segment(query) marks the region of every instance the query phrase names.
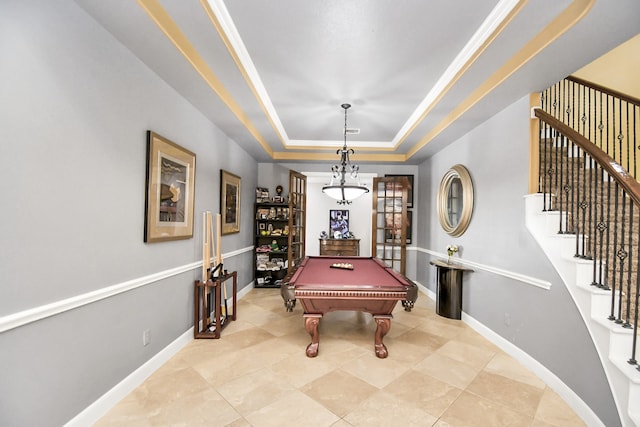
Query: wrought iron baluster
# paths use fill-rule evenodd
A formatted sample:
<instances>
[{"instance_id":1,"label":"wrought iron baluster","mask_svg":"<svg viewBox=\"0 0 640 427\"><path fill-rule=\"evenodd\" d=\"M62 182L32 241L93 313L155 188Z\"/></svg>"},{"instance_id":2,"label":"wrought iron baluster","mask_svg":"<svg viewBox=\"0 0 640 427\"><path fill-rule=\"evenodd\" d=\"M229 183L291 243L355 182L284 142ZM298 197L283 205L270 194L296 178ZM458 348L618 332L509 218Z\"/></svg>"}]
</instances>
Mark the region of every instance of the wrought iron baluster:
<instances>
[{"instance_id":1,"label":"wrought iron baluster","mask_svg":"<svg viewBox=\"0 0 640 427\"><path fill-rule=\"evenodd\" d=\"M577 231L577 239L581 239L580 251L575 254L581 258L585 258L585 254L586 238L587 234L586 230L586 215L588 204L586 199L587 195L586 180L586 165L589 157L587 153L580 149L581 156L578 157L582 166L582 179L580 180L580 169L578 172L578 179L583 183L583 186L577 185L580 214L581 222Z\"/></svg>"},{"instance_id":2,"label":"wrought iron baluster","mask_svg":"<svg viewBox=\"0 0 640 427\"><path fill-rule=\"evenodd\" d=\"M550 129L549 128L546 123L540 120L541 138L540 142L541 146L540 153L541 159L539 168L540 170L540 185L542 186L543 202L543 210L545 213L548 209L547 202L548 195L547 188L547 156L549 152L548 147L548 141L547 136Z\"/></svg>"},{"instance_id":3,"label":"wrought iron baluster","mask_svg":"<svg viewBox=\"0 0 640 427\"><path fill-rule=\"evenodd\" d=\"M619 220L621 230L619 248L616 253L619 261L619 273L620 277L618 285L619 292L618 293L618 314L615 322L619 324L623 324L623 307L624 283L625 261L628 256L628 252L625 248L624 241L625 243L625 230L626 222L625 220L626 204L627 197L624 191L620 189L621 197L622 211Z\"/></svg>"},{"instance_id":4,"label":"wrought iron baluster","mask_svg":"<svg viewBox=\"0 0 640 427\"><path fill-rule=\"evenodd\" d=\"M636 245L636 270L635 293L635 300L634 304L635 310L633 326L632 343L632 350L631 357L627 362L633 365L637 365L636 353L638 334L639 311L640 295L640 246ZM640 365L636 368L640 371Z\"/></svg>"},{"instance_id":5,"label":"wrought iron baluster","mask_svg":"<svg viewBox=\"0 0 640 427\"><path fill-rule=\"evenodd\" d=\"M565 144L568 146L568 139L562 134L560 147L555 151L559 152L559 159L556 164L556 168L558 171L558 197L559 201L557 207L559 224L558 227L558 234L562 234L566 232L566 219L564 222L562 217L566 216L566 209L563 207L568 204L567 196L567 190L568 186L566 182L567 177L564 171Z\"/></svg>"},{"instance_id":6,"label":"wrought iron baluster","mask_svg":"<svg viewBox=\"0 0 640 427\"><path fill-rule=\"evenodd\" d=\"M606 238L605 251L606 253L603 259L605 264L604 267L604 275L602 279L602 288L606 290L610 290L609 270L611 265L609 261L610 259L610 246L611 224L611 177L607 172L606 176L607 180L607 199L606 230ZM612 297L613 299L613 292Z\"/></svg>"},{"instance_id":7,"label":"wrought iron baluster","mask_svg":"<svg viewBox=\"0 0 640 427\"><path fill-rule=\"evenodd\" d=\"M629 222L628 241L627 248L628 246L627 269L627 277L626 296L627 294L625 312L623 327L626 328L631 328L632 326L630 322L631 310L631 297L632 267L633 241L632 236L634 212L633 204L630 198L629 201ZM625 220L623 220L623 224L627 222L625 217Z\"/></svg>"},{"instance_id":8,"label":"wrought iron baluster","mask_svg":"<svg viewBox=\"0 0 640 427\"><path fill-rule=\"evenodd\" d=\"M618 247L618 207L619 209L618 200L619 191L618 184L617 181L614 185L615 190L614 193L614 215L613 246L614 250L612 255L611 266L611 273L612 277L611 282L612 294L611 313L608 320L616 320L615 309L616 300L617 278L617 270L615 267L616 258L618 253L616 248Z\"/></svg>"},{"instance_id":9,"label":"wrought iron baluster","mask_svg":"<svg viewBox=\"0 0 640 427\"><path fill-rule=\"evenodd\" d=\"M637 142L637 137L636 130L638 129L637 120L638 114L640 114L640 107L635 105L634 104L633 111L633 120L632 135L633 143L631 144L633 148L633 172L632 174L635 179L638 179L637 170L637 151L640 147Z\"/></svg>"},{"instance_id":10,"label":"wrought iron baluster","mask_svg":"<svg viewBox=\"0 0 640 427\"><path fill-rule=\"evenodd\" d=\"M629 136L630 133L629 128L630 117L629 116L629 103L625 101L626 121L625 119L626 127L626 141L627 139L626 148L626 166L625 168L628 172L631 168L630 159L630 154L631 150Z\"/></svg>"},{"instance_id":11,"label":"wrought iron baluster","mask_svg":"<svg viewBox=\"0 0 640 427\"><path fill-rule=\"evenodd\" d=\"M600 219L596 227L599 233L599 244L596 245L596 249L600 252L594 257L593 268L593 279L592 285L602 288L604 287L603 271L603 267L605 263L603 259L604 237L604 233L607 228L607 223L604 219L604 169L601 168L600 175L600 204L599 202L600 210ZM596 173L597 169L598 165L596 165Z\"/></svg>"},{"instance_id":12,"label":"wrought iron baluster","mask_svg":"<svg viewBox=\"0 0 640 427\"><path fill-rule=\"evenodd\" d=\"M576 170L579 166L579 161L581 154L581 149L572 142L571 162L569 164L571 173L572 185L573 183L570 193L570 197L568 213L568 220L570 224L571 230L576 236L576 245L575 256L579 256L579 251L578 247L579 241L579 206L580 193L579 168L576 173Z\"/></svg>"},{"instance_id":13,"label":"wrought iron baluster","mask_svg":"<svg viewBox=\"0 0 640 427\"><path fill-rule=\"evenodd\" d=\"M594 230L593 212L594 206L593 175L594 160L590 155L588 156L589 162L589 179L587 183L588 189L588 208L587 231L588 240L587 241L585 256L586 259L593 259ZM585 120L587 139L591 140L591 136L590 115L585 114ZM587 106L591 106L591 90L587 91L588 102ZM587 117L590 120L587 122Z\"/></svg>"}]
</instances>

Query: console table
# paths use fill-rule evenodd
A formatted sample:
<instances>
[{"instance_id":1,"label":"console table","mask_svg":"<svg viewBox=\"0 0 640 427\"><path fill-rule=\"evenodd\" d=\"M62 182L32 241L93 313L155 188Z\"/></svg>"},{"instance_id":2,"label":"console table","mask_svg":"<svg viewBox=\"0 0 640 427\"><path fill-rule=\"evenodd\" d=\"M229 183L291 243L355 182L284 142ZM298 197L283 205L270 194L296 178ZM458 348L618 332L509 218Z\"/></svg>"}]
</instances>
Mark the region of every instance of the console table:
<instances>
[{"instance_id":1,"label":"console table","mask_svg":"<svg viewBox=\"0 0 640 427\"><path fill-rule=\"evenodd\" d=\"M441 316L453 319L461 319L462 305L462 280L464 271L474 271L459 264L451 263L439 260L434 260L429 263L435 266L437 271L436 309L436 313Z\"/></svg>"},{"instance_id":2,"label":"console table","mask_svg":"<svg viewBox=\"0 0 640 427\"><path fill-rule=\"evenodd\" d=\"M215 278L204 283L200 280L195 281L194 292L194 338L219 339L221 330L228 324L229 319L235 321L236 317L237 272L234 271ZM221 304L225 302L222 298L222 293L221 289L229 279L232 279L232 314L226 313L226 316L222 316ZM210 300L207 296L207 290L211 290L213 288L214 317L211 322L208 321L211 311ZM209 330L211 325L215 325L215 329ZM202 324L202 329L199 328Z\"/></svg>"}]
</instances>

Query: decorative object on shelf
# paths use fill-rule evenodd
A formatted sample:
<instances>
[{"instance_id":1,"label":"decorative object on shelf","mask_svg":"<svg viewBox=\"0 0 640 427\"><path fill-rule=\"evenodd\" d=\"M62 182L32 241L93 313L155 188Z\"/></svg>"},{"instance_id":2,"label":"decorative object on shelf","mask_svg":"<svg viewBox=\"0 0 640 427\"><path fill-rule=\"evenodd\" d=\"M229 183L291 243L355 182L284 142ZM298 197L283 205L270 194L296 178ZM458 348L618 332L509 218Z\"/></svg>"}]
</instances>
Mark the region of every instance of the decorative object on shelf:
<instances>
[{"instance_id":1,"label":"decorative object on shelf","mask_svg":"<svg viewBox=\"0 0 640 427\"><path fill-rule=\"evenodd\" d=\"M369 189L360 184L358 174L359 166L351 163L350 159L350 155L354 153L354 149L347 149L347 110L352 106L346 103L341 105L344 110L345 115L344 130L344 146L335 153L341 154L340 164L332 166L332 176L330 184L323 187L322 191L330 197L337 200L337 204L349 204L355 199L364 194L369 192ZM356 181L355 184L346 184L346 178L347 170L352 178ZM339 179L339 184L333 184L336 179Z\"/></svg>"},{"instance_id":2,"label":"decorative object on shelf","mask_svg":"<svg viewBox=\"0 0 640 427\"><path fill-rule=\"evenodd\" d=\"M221 175L220 206L220 210L222 217L222 235L240 232L240 223L241 177L221 169Z\"/></svg>"},{"instance_id":3,"label":"decorative object on shelf","mask_svg":"<svg viewBox=\"0 0 640 427\"><path fill-rule=\"evenodd\" d=\"M269 192L267 188L260 187L256 187L256 203L261 203L270 201L269 200Z\"/></svg>"},{"instance_id":4,"label":"decorative object on shelf","mask_svg":"<svg viewBox=\"0 0 640 427\"><path fill-rule=\"evenodd\" d=\"M320 238L324 240L328 239L329 237L328 233L326 231L322 231L320 234Z\"/></svg>"},{"instance_id":5,"label":"decorative object on shelf","mask_svg":"<svg viewBox=\"0 0 640 427\"><path fill-rule=\"evenodd\" d=\"M447 246L448 262L449 264L451 261L451 259L454 254L458 252L458 246L453 244L451 244Z\"/></svg>"},{"instance_id":6,"label":"decorative object on shelf","mask_svg":"<svg viewBox=\"0 0 640 427\"><path fill-rule=\"evenodd\" d=\"M186 239L193 237L194 211L195 162L196 157L194 153L151 131L147 131L146 189L144 235L144 242L148 243L171 240Z\"/></svg>"},{"instance_id":7,"label":"decorative object on shelf","mask_svg":"<svg viewBox=\"0 0 640 427\"><path fill-rule=\"evenodd\" d=\"M457 164L450 168L442 178L438 192L437 209L440 225L448 234L457 237L463 234L469 226L472 214L474 201L474 191L471 177L467 169L462 164Z\"/></svg>"},{"instance_id":8,"label":"decorative object on shelf","mask_svg":"<svg viewBox=\"0 0 640 427\"><path fill-rule=\"evenodd\" d=\"M273 202L276 203L284 203L284 196L282 196L283 188L280 184L276 188L276 194L273 198Z\"/></svg>"}]
</instances>

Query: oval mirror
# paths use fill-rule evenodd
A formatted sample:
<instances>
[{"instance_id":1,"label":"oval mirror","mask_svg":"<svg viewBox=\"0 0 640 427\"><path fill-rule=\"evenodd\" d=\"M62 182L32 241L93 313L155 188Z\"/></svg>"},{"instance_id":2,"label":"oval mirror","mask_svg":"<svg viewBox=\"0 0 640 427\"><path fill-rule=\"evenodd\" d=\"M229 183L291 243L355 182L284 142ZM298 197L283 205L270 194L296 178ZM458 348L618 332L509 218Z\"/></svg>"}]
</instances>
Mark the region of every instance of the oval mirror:
<instances>
[{"instance_id":1,"label":"oval mirror","mask_svg":"<svg viewBox=\"0 0 640 427\"><path fill-rule=\"evenodd\" d=\"M465 232L469 225L473 209L473 187L470 175L467 169L462 165L458 164L449 169L442 179L439 187L437 205L439 221L443 229L449 234L455 237L462 235Z\"/></svg>"}]
</instances>

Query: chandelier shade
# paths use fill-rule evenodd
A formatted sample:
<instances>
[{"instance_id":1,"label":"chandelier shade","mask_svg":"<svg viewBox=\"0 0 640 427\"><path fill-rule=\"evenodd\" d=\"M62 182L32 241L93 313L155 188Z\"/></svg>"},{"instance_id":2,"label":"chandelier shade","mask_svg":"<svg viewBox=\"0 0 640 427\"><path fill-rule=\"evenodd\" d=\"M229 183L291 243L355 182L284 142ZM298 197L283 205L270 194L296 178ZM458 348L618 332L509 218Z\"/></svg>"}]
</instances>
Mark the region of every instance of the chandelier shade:
<instances>
[{"instance_id":1,"label":"chandelier shade","mask_svg":"<svg viewBox=\"0 0 640 427\"><path fill-rule=\"evenodd\" d=\"M358 176L359 166L351 163L350 156L355 150L347 148L347 110L352 106L346 103L341 105L345 112L344 133L344 146L335 153L340 155L340 164L337 164L332 167L332 178L330 183L322 188L323 193L336 200L338 204L349 204L355 199L370 191L368 188L360 184ZM356 183L350 184L347 183L346 178L347 172ZM340 182L335 184L336 179Z\"/></svg>"}]
</instances>

